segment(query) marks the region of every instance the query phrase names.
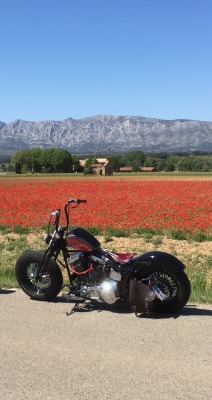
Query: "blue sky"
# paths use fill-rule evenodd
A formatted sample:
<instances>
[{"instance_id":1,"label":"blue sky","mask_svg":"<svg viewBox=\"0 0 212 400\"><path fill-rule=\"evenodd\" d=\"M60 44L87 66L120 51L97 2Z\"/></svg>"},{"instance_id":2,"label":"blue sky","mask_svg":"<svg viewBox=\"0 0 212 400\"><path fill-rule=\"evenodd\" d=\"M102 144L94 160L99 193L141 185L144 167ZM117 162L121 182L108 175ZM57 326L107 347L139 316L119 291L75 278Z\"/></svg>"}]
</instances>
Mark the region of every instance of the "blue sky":
<instances>
[{"instance_id":1,"label":"blue sky","mask_svg":"<svg viewBox=\"0 0 212 400\"><path fill-rule=\"evenodd\" d=\"M0 0L0 121L9 122L18 119L31 121L48 120L62 120L66 118L82 118L102 114L112 115L141 116L165 119L190 119L212 121L212 0Z\"/></svg>"}]
</instances>

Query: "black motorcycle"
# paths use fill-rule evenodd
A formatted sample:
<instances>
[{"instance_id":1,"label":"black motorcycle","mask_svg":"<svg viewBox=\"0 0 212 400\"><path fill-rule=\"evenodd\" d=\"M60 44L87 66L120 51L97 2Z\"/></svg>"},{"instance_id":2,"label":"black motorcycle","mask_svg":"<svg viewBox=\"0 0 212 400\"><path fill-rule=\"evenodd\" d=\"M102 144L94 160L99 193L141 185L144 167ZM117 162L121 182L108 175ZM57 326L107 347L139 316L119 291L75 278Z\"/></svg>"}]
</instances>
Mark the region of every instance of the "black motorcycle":
<instances>
[{"instance_id":1,"label":"black motorcycle","mask_svg":"<svg viewBox=\"0 0 212 400\"><path fill-rule=\"evenodd\" d=\"M134 313L148 313L152 311L173 313L182 308L188 301L190 294L190 282L184 271L185 266L179 259L172 255L161 251L152 251L139 255L132 253L120 253L101 248L99 241L90 233L82 227L73 227L69 230L70 210L77 207L81 203L87 203L83 200L70 198L64 208L66 223L65 227L59 225L61 210L59 209L51 213L48 226L48 232L44 239L48 247L46 251L29 250L24 252L17 261L15 268L16 279L24 292L32 299L46 301L52 301L60 292L62 288L67 287L67 292L63 294L66 299L76 304L94 299L109 304L115 303L118 299L128 303ZM59 266L65 267L68 277L68 284L63 284L63 275ZM54 224L54 233L50 235L50 226Z\"/></svg>"}]
</instances>

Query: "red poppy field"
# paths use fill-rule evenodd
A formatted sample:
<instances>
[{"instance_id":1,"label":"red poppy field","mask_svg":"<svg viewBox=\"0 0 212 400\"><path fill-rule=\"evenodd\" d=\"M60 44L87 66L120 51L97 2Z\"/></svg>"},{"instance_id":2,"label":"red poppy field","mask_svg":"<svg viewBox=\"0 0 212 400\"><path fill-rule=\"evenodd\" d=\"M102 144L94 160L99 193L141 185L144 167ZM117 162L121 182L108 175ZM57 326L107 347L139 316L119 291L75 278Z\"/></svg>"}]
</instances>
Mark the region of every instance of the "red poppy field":
<instances>
[{"instance_id":1,"label":"red poppy field","mask_svg":"<svg viewBox=\"0 0 212 400\"><path fill-rule=\"evenodd\" d=\"M49 213L58 208L62 208L65 203L70 197L86 199L88 204L82 204L72 212L71 224L88 227L98 227L104 229L110 227L115 229L120 228L128 230L135 228L158 229L164 230L173 229L192 232L204 231L211 234L212 220L212 181L208 180L203 181L197 180L158 180L126 179L108 179L102 178L90 179L81 177L77 178L61 177L27 177L19 178L0 178L0 223L10 226L19 225L26 227L43 227L47 222Z\"/></svg>"}]
</instances>

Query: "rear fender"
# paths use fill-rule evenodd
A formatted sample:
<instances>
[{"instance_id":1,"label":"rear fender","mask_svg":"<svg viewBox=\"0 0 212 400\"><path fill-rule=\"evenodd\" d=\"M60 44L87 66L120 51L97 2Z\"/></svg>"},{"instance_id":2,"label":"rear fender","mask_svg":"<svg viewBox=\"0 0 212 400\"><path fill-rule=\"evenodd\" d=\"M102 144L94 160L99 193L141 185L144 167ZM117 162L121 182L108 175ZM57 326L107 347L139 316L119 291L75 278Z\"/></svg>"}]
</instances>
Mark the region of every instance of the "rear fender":
<instances>
[{"instance_id":1,"label":"rear fender","mask_svg":"<svg viewBox=\"0 0 212 400\"><path fill-rule=\"evenodd\" d=\"M152 252L148 252L144 253L133 259L133 265L130 266L134 269L140 268L145 269L148 265L148 268L151 267L154 269L155 266L159 267L168 268L169 271L173 273L178 273L182 272L185 268L185 265L176 257L171 254L165 252L159 251L150 251Z\"/></svg>"}]
</instances>

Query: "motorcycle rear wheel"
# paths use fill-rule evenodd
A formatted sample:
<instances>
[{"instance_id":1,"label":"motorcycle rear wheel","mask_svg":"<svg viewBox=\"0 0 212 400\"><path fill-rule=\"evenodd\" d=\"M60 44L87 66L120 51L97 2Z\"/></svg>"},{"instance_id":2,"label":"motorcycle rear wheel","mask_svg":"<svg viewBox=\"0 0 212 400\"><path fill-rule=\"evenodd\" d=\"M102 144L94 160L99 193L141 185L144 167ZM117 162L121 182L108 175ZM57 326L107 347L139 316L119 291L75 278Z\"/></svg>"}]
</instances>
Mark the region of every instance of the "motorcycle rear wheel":
<instances>
[{"instance_id":1,"label":"motorcycle rear wheel","mask_svg":"<svg viewBox=\"0 0 212 400\"><path fill-rule=\"evenodd\" d=\"M39 280L35 279L38 269L41 264L44 255L43 251L30 250L25 252L21 255L17 261L15 268L15 273L17 281L24 292L31 298L35 300L46 301L51 301L57 296L61 289L63 284L63 279L61 271L56 262L51 258L48 265L48 270L43 272Z\"/></svg>"},{"instance_id":2,"label":"motorcycle rear wheel","mask_svg":"<svg viewBox=\"0 0 212 400\"><path fill-rule=\"evenodd\" d=\"M157 267L156 266L152 267L150 266L145 268L145 270L139 272L134 279L148 284L148 282L154 280L158 287L166 297L163 301L159 300L156 296L154 307L154 311L161 313L173 313L178 311L183 308L189 299L191 290L190 286L190 282L187 276L183 270L177 273L174 273L167 268Z\"/></svg>"}]
</instances>

